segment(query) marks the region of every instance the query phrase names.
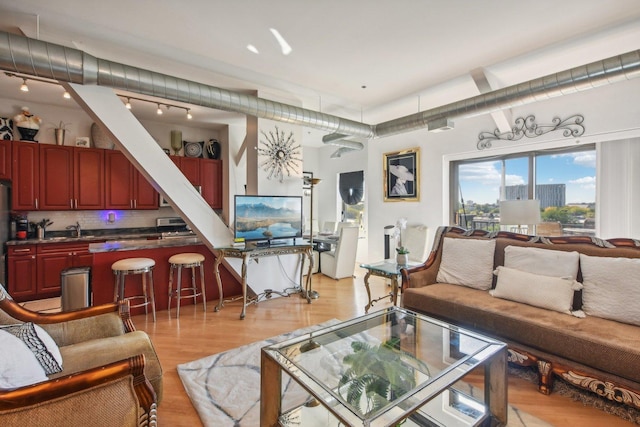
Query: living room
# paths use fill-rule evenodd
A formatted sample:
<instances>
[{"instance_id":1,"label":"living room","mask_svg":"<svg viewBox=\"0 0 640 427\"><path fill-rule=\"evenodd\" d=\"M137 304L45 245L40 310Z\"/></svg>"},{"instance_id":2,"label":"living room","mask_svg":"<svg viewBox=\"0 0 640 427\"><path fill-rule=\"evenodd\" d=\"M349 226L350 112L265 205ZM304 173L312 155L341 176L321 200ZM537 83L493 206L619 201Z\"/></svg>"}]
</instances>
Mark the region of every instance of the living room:
<instances>
[{"instance_id":1,"label":"living room","mask_svg":"<svg viewBox=\"0 0 640 427\"><path fill-rule=\"evenodd\" d=\"M637 69L626 76L599 83L593 88L579 85L561 96L552 90L532 104L523 100L512 103L503 117L487 114L469 114L451 119L450 129L439 133L429 132L426 127L408 127L402 132L369 138L360 149L344 151L339 158L331 158L341 144L322 144L322 136L332 132L263 118L253 119L236 112L215 112L215 117L184 127L184 139L198 141L216 137L221 142L224 168L224 196L221 220L226 227L233 216L233 198L235 194L303 194L302 172L311 172L323 181L313 187L313 218L319 222L340 220L343 209L337 191L340 173L364 170L365 202L357 262L373 262L384 258L384 227L401 219L428 226L430 244L439 225L452 223L455 209L451 203L458 198L452 185L451 164L458 161L506 156L517 153L594 145L597 157L595 172L597 178L595 232L601 238L640 238L640 227L634 219L640 211L635 185L640 179L635 164L640 157L637 97L640 93ZM344 105L333 104L332 96L320 89L313 96L287 93L276 84L254 87L258 97L363 123L382 123L419 112L429 112L441 106L471 98L482 92L468 73L484 65L490 89L495 90L637 50L640 11L634 3L621 2L619 6L585 17L582 28L548 37L535 43L523 36L517 49L508 43L501 49L510 55L476 57L463 73L457 68L445 78L440 75L438 84L395 89L403 96L376 95L376 85L363 80L356 89L387 101L378 103L364 98ZM385 201L385 154L417 149L419 153L418 198L394 202ZM478 150L479 133L513 126L514 121L534 114L537 124L548 124L576 115L583 117L584 134L565 136L561 130L518 141L498 139L488 149ZM301 160L283 182L267 178L268 172L259 164L266 159L256 152L264 138L261 132L273 131L276 127L302 144ZM26 104L50 125L40 131L41 143L54 143L50 122L73 123L67 134L67 144L89 134L94 118L77 106L71 108L36 100ZM21 8L11 9L0 19L4 32L18 14L23 32L34 38L42 24L41 40L62 43L53 34L61 28L47 27L52 7L26 1ZM190 64L176 72L179 59L166 60L157 68L165 73L220 87L237 87L237 81L220 71L221 78L209 76L208 71ZM0 117L13 117L26 100L10 93L17 90L22 79L2 75L3 95L0 101ZM139 46L131 46L115 52L96 44L89 53L123 63L151 69L148 58L134 56ZM168 123L150 115L139 119L162 148L170 149L170 132L178 121ZM122 219L131 227L153 221L153 214L132 214ZM266 317L247 316L240 329L247 330L272 316L283 316L272 310ZM73 223L82 213L56 216L51 230ZM553 17L545 17L549 32L565 20L560 13ZM279 324L281 330L270 329L252 341L286 331L286 321ZM190 112L195 116L206 116L212 109L195 105ZM333 293L332 284L322 282L320 300ZM141 330L159 328L136 316ZM135 104L133 111L146 105L154 115L157 106L152 102ZM214 244L231 237L227 229L225 235L208 237ZM361 288L362 272L357 272L352 287ZM346 140L345 146L356 147L359 141L356 136ZM178 106L165 110L165 117L177 112L185 114ZM38 82L27 80L33 94L39 86ZM78 11L77 22L91 22L88 18ZM286 313L291 307L280 301L276 305ZM500 177L493 176L490 185L498 187ZM570 11L584 8L575 3L566 7ZM351 312L330 317L354 316L363 312ZM361 311L360 295L354 295L355 304ZM305 326L296 320L287 329ZM512 19L519 16L509 7ZM169 98L166 103L184 104ZM311 316L316 324L324 320ZM273 302L260 305L260 311ZM259 62L249 66L258 70ZM206 219L195 223L197 229ZM377 57L390 55L388 50ZM282 56L272 62L285 61Z\"/></svg>"}]
</instances>

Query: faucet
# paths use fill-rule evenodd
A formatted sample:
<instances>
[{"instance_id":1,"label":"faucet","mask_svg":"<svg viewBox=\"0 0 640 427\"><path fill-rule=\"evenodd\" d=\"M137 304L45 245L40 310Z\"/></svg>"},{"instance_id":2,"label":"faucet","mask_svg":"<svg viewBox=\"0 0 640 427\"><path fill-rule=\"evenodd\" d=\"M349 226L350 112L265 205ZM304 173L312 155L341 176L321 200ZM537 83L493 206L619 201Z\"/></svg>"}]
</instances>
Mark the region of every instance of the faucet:
<instances>
[{"instance_id":1,"label":"faucet","mask_svg":"<svg viewBox=\"0 0 640 427\"><path fill-rule=\"evenodd\" d=\"M67 230L71 230L71 229L75 230L76 236L77 238L81 237L81 226L78 221L75 225L70 225L66 227Z\"/></svg>"}]
</instances>

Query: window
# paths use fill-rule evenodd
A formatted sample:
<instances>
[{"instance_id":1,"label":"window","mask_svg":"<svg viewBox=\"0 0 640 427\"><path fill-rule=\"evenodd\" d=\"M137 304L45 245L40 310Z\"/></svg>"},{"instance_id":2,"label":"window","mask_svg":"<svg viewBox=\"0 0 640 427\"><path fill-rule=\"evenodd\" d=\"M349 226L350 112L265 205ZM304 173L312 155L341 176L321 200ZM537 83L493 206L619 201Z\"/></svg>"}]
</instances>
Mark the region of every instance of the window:
<instances>
[{"instance_id":1,"label":"window","mask_svg":"<svg viewBox=\"0 0 640 427\"><path fill-rule=\"evenodd\" d=\"M500 229L499 200L536 199L540 201L542 223L549 223L539 227L540 233L550 225L559 223L563 234L595 234L596 156L595 146L593 144L578 148L550 150L521 153L505 156L459 161L451 163L451 222L465 228L472 228L496 231Z\"/></svg>"}]
</instances>

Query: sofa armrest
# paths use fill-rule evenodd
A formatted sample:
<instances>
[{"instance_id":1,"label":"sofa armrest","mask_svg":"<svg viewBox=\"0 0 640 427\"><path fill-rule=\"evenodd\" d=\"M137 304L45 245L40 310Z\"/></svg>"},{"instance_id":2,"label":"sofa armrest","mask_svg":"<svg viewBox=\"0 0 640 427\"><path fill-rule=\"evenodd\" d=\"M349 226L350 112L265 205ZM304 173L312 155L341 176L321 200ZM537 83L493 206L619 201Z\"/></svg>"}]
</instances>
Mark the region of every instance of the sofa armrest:
<instances>
[{"instance_id":1,"label":"sofa armrest","mask_svg":"<svg viewBox=\"0 0 640 427\"><path fill-rule=\"evenodd\" d=\"M85 424L92 424L91 420L104 424L106 420L111 420L118 425L143 425L154 424L156 419L156 395L148 380L144 377L144 355L138 355L130 358L68 376L13 390L0 390L0 415L5 426L46 425L76 425L83 420Z\"/></svg>"},{"instance_id":2,"label":"sofa armrest","mask_svg":"<svg viewBox=\"0 0 640 427\"><path fill-rule=\"evenodd\" d=\"M438 270L437 266L434 266L435 260L438 252L432 251L425 263L413 267L401 269L402 281L402 292L408 288L416 288L426 286L435 283Z\"/></svg>"}]
</instances>

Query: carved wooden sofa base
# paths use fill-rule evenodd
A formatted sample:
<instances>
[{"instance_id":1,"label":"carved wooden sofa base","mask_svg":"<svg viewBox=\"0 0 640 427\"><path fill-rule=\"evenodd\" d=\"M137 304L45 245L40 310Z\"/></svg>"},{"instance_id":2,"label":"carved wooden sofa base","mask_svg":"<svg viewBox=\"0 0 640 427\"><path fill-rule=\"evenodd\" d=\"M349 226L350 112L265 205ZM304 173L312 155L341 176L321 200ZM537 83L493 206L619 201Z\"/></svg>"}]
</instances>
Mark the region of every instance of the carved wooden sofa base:
<instances>
[{"instance_id":1,"label":"carved wooden sofa base","mask_svg":"<svg viewBox=\"0 0 640 427\"><path fill-rule=\"evenodd\" d=\"M615 402L631 406L640 409L640 390L632 388L610 380L599 378L593 374L588 374L557 362L553 362L542 359L524 350L511 347L508 348L508 361L514 364L522 366L536 366L538 371L538 390L542 393L548 395L552 392L554 381L556 376L564 380L571 385L593 392L602 397Z\"/></svg>"}]
</instances>

